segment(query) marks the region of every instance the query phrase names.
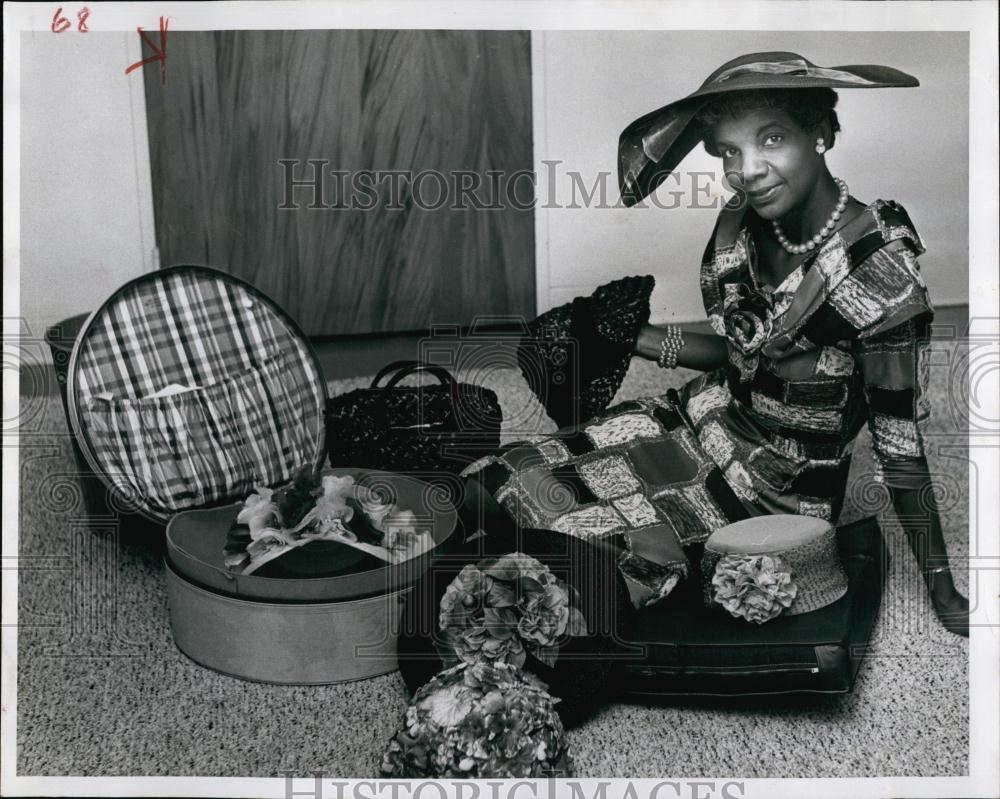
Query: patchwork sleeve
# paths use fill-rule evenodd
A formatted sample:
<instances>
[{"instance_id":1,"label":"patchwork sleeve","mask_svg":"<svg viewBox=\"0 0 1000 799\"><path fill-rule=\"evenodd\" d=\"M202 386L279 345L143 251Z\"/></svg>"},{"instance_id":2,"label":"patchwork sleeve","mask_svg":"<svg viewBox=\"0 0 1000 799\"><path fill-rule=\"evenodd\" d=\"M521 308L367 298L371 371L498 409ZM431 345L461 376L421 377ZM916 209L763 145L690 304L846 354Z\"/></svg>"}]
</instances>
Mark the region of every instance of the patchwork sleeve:
<instances>
[{"instance_id":1,"label":"patchwork sleeve","mask_svg":"<svg viewBox=\"0 0 1000 799\"><path fill-rule=\"evenodd\" d=\"M863 377L868 407L868 422L876 464L876 480L892 487L917 489L923 485L927 476L924 442L920 427L929 417L927 352L931 314L925 313L911 318L893 327L856 340L854 344L854 356Z\"/></svg>"},{"instance_id":2,"label":"patchwork sleeve","mask_svg":"<svg viewBox=\"0 0 1000 799\"><path fill-rule=\"evenodd\" d=\"M845 338L869 338L890 330L910 319L933 312L926 286L920 273L917 252L907 239L891 241L871 253L831 289L827 304L841 325L833 325L838 336Z\"/></svg>"}]
</instances>

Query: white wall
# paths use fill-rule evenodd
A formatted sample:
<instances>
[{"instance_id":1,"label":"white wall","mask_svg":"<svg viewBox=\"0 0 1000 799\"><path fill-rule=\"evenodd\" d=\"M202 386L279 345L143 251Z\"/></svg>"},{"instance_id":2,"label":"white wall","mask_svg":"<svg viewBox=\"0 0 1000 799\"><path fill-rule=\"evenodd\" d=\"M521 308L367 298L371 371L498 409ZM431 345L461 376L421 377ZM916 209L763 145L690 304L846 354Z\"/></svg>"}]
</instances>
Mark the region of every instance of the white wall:
<instances>
[{"instance_id":1,"label":"white wall","mask_svg":"<svg viewBox=\"0 0 1000 799\"><path fill-rule=\"evenodd\" d=\"M922 86L913 89L841 90L838 110L843 132L827 158L833 174L845 178L854 196L867 203L877 198L894 199L905 205L929 251L920 261L935 305L968 303L968 41L966 33L860 33L837 32L801 33L631 31L546 31L533 34L535 156L539 190L537 259L539 311L566 301L625 274L654 274L657 282L653 297L654 322L704 320L696 272L718 210L690 208L690 179L684 179L685 208L541 208L548 201L545 160L564 161L557 174L557 204L566 205L572 200L567 170L580 171L589 187L602 170L608 173L608 203L617 201L617 140L622 129L637 117L691 92L718 66L741 53L781 50L796 52L822 66L883 62L918 76ZM719 164L699 146L681 165L683 172L716 172ZM667 182L656 195L664 205L678 186Z\"/></svg>"},{"instance_id":2,"label":"white wall","mask_svg":"<svg viewBox=\"0 0 1000 799\"><path fill-rule=\"evenodd\" d=\"M142 75L137 71L125 76L125 68L140 58L136 33L66 32L56 35L48 30L20 35L20 84L20 312L32 337L40 337L47 326L76 314L94 310L120 283L154 268L154 236L148 148Z\"/></svg>"}]
</instances>

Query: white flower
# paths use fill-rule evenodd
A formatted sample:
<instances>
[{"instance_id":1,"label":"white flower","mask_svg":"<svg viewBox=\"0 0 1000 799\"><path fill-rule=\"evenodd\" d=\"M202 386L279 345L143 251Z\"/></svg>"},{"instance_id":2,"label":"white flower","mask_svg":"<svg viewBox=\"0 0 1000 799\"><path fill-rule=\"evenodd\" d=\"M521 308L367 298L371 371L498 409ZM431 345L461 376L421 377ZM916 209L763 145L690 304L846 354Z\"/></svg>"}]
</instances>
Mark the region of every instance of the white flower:
<instances>
[{"instance_id":1,"label":"white flower","mask_svg":"<svg viewBox=\"0 0 1000 799\"><path fill-rule=\"evenodd\" d=\"M309 517L322 523L328 522L337 519L345 522L350 521L355 511L346 504L344 495L335 493L327 494L326 493L318 498L314 507L310 512Z\"/></svg>"},{"instance_id":2,"label":"white flower","mask_svg":"<svg viewBox=\"0 0 1000 799\"><path fill-rule=\"evenodd\" d=\"M355 493L356 482L353 476L347 475L343 477L339 477L334 475L326 475L322 477L321 484L324 496L338 496L342 497L351 496Z\"/></svg>"},{"instance_id":3,"label":"white flower","mask_svg":"<svg viewBox=\"0 0 1000 799\"><path fill-rule=\"evenodd\" d=\"M280 524L280 514L277 507L272 500L273 490L265 487L259 487L243 502L243 507L237 515L236 523L249 526L251 539L255 541L263 537L274 533Z\"/></svg>"}]
</instances>

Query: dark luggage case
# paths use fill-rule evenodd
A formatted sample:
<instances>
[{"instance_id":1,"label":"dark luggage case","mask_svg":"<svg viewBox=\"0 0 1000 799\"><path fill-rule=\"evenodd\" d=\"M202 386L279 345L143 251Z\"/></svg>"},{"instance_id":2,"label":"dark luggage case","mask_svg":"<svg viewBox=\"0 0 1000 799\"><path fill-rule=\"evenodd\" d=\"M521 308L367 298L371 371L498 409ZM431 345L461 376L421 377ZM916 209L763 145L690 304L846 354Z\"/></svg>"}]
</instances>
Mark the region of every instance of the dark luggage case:
<instances>
[{"instance_id":1,"label":"dark luggage case","mask_svg":"<svg viewBox=\"0 0 1000 799\"><path fill-rule=\"evenodd\" d=\"M729 616L724 610L705 607L698 580L684 580L669 599L640 612L631 643L640 648L637 658L624 664L621 682L629 696L645 700L683 696L720 696L799 693L843 694L851 691L880 608L889 555L876 520L870 517L838 528L838 545L849 583L847 595L826 607L797 616L780 617L759 626Z\"/></svg>"}]
</instances>

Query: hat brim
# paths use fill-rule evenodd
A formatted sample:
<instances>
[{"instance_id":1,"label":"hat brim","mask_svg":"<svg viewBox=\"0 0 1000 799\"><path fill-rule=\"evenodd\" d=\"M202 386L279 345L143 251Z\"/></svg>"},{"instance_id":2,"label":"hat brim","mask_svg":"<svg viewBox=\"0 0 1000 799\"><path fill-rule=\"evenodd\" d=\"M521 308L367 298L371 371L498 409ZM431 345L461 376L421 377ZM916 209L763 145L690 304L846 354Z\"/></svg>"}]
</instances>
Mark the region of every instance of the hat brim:
<instances>
[{"instance_id":1,"label":"hat brim","mask_svg":"<svg viewBox=\"0 0 1000 799\"><path fill-rule=\"evenodd\" d=\"M817 74L771 73L750 72L736 75L724 82L705 85L686 97L646 114L629 124L620 135L618 148L619 188L623 204L627 207L634 206L656 189L699 142L701 137L691 124L700 110L716 96L730 92L774 89L845 88L904 88L920 86L917 78L894 68L878 65L848 65L828 69L812 68ZM834 77L839 72L843 77Z\"/></svg>"}]
</instances>

